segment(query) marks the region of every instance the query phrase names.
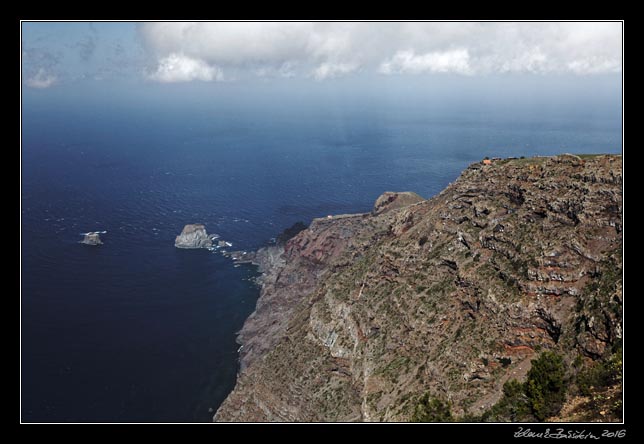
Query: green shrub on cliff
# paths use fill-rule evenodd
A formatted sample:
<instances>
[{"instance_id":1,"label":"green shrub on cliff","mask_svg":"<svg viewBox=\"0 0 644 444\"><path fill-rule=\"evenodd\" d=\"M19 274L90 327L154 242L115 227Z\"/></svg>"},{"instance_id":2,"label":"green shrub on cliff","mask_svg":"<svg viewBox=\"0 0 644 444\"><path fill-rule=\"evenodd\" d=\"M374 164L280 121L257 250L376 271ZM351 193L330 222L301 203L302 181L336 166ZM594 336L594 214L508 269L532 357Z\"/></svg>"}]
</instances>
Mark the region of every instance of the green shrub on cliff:
<instances>
[{"instance_id":1,"label":"green shrub on cliff","mask_svg":"<svg viewBox=\"0 0 644 444\"><path fill-rule=\"evenodd\" d=\"M611 355L609 359L597 363L591 367L586 369L579 373L576 380L580 393L585 396L590 396L595 390L604 389L621 381L622 377L622 351L620 347L616 352Z\"/></svg>"},{"instance_id":2,"label":"green shrub on cliff","mask_svg":"<svg viewBox=\"0 0 644 444\"><path fill-rule=\"evenodd\" d=\"M541 354L539 358L532 361L532 366L524 383L512 380L505 383L503 389L503 397L492 407L482 415L481 420L486 421L531 421L535 419L541 421L558 413L565 399L566 392L564 383L565 371L562 357L554 352L547 351Z\"/></svg>"},{"instance_id":3,"label":"green shrub on cliff","mask_svg":"<svg viewBox=\"0 0 644 444\"><path fill-rule=\"evenodd\" d=\"M417 405L416 405L414 413L412 417L412 422L450 422L454 421L449 404L437 398L431 397L430 397L428 393L421 397Z\"/></svg>"},{"instance_id":4,"label":"green shrub on cliff","mask_svg":"<svg viewBox=\"0 0 644 444\"><path fill-rule=\"evenodd\" d=\"M510 380L505 383L503 387L503 397L492 407L481 415L481 420L487 422L504 422L502 421L513 422L524 421L531 418L531 411L528 399L525 392L525 384L515 380Z\"/></svg>"},{"instance_id":5,"label":"green shrub on cliff","mask_svg":"<svg viewBox=\"0 0 644 444\"><path fill-rule=\"evenodd\" d=\"M565 371L562 357L556 353L548 351L543 353L538 359L532 361L532 366L528 374L525 389L532 411L536 418L541 421L558 413L565 400L565 387L564 383Z\"/></svg>"}]
</instances>

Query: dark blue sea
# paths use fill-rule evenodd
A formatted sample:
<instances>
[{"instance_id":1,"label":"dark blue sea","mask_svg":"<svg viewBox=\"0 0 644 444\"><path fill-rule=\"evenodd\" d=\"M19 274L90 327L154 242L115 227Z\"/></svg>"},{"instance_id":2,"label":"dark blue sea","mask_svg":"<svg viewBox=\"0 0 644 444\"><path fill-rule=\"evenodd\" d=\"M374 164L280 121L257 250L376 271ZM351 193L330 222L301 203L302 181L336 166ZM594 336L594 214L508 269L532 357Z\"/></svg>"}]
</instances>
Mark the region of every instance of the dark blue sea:
<instances>
[{"instance_id":1,"label":"dark blue sea","mask_svg":"<svg viewBox=\"0 0 644 444\"><path fill-rule=\"evenodd\" d=\"M24 91L22 114L21 281L21 416L27 422L207 422L234 385L238 363L235 335L255 306L259 290L251 281L257 274L252 266L236 267L216 251L175 249L173 240L186 223L206 223L207 231L233 243L233 249L257 249L293 223L331 214L368 211L380 193L390 190L411 190L430 198L456 179L465 166L486 156L523 156L571 153L621 153L621 100L618 89L577 88L569 97L561 93L511 95L489 91L477 95L402 87L394 92L370 87L298 85L249 89L232 83L219 85L128 85ZM107 230L100 247L80 245L81 232Z\"/></svg>"}]
</instances>

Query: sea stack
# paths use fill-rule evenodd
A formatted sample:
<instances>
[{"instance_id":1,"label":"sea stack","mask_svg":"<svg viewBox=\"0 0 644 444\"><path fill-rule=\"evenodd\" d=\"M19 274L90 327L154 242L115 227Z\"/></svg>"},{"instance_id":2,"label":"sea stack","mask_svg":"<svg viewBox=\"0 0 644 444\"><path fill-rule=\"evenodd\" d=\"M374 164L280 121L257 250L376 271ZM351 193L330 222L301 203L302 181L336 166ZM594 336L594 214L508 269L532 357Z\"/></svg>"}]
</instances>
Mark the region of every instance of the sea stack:
<instances>
[{"instance_id":1,"label":"sea stack","mask_svg":"<svg viewBox=\"0 0 644 444\"><path fill-rule=\"evenodd\" d=\"M204 224L186 224L180 235L177 236L175 240L175 247L189 249L204 248L208 248L212 247L212 242L211 238L207 233Z\"/></svg>"},{"instance_id":2,"label":"sea stack","mask_svg":"<svg viewBox=\"0 0 644 444\"><path fill-rule=\"evenodd\" d=\"M83 240L79 242L88 245L102 245L103 243L101 240L98 232L91 232L84 234Z\"/></svg>"}]
</instances>

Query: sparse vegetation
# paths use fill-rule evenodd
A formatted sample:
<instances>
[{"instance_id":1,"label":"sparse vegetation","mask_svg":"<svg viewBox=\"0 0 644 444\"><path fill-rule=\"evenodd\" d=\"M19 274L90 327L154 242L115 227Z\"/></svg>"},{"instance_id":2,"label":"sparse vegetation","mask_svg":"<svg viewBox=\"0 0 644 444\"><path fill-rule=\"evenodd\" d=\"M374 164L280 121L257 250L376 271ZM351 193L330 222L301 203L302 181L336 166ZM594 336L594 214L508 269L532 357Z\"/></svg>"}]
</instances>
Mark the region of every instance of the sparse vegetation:
<instances>
[{"instance_id":1,"label":"sparse vegetation","mask_svg":"<svg viewBox=\"0 0 644 444\"><path fill-rule=\"evenodd\" d=\"M556 353L548 351L543 353L538 359L533 361L527 379L525 387L525 393L528 398L530 406L534 415L539 421L543 421L548 417L558 413L565 399L565 388L564 383L565 371L562 357Z\"/></svg>"},{"instance_id":2,"label":"sparse vegetation","mask_svg":"<svg viewBox=\"0 0 644 444\"><path fill-rule=\"evenodd\" d=\"M622 352L621 347L611 355L609 359L599 362L580 372L576 379L578 388L580 393L585 396L591 396L594 391L604 389L610 386L621 382L622 376Z\"/></svg>"},{"instance_id":3,"label":"sparse vegetation","mask_svg":"<svg viewBox=\"0 0 644 444\"><path fill-rule=\"evenodd\" d=\"M451 410L451 406L449 402L445 402L435 397L430 397L429 393L427 393L421 397L415 408L412 418L412 422L453 422L454 420Z\"/></svg>"},{"instance_id":4,"label":"sparse vegetation","mask_svg":"<svg viewBox=\"0 0 644 444\"><path fill-rule=\"evenodd\" d=\"M525 390L525 385L515 380L510 380L503 385L503 396L500 401L483 414L480 418L470 418L472 421L478 419L487 422L505 421L512 422L524 421L531 416L529 402Z\"/></svg>"},{"instance_id":5,"label":"sparse vegetation","mask_svg":"<svg viewBox=\"0 0 644 444\"><path fill-rule=\"evenodd\" d=\"M554 352L548 351L541 354L539 358L532 361L532 366L524 383L512 380L505 383L503 389L503 398L481 416L483 421L507 421L511 422L537 420L542 421L558 412L561 408L565 399L565 371L562 357Z\"/></svg>"},{"instance_id":6,"label":"sparse vegetation","mask_svg":"<svg viewBox=\"0 0 644 444\"><path fill-rule=\"evenodd\" d=\"M562 357L554 352L545 352L534 362L524 383L514 380L507 381L503 388L503 398L480 416L465 415L460 421L474 422L478 421L499 422L544 421L558 414L567 396L572 397L577 393L588 398L581 405L578 419L591 420L610 414L615 418L621 418L622 403L621 398L622 363L622 349L618 346L608 359L598 362L580 371L573 377L567 379ZM582 366L582 359L574 359L572 371Z\"/></svg>"}]
</instances>

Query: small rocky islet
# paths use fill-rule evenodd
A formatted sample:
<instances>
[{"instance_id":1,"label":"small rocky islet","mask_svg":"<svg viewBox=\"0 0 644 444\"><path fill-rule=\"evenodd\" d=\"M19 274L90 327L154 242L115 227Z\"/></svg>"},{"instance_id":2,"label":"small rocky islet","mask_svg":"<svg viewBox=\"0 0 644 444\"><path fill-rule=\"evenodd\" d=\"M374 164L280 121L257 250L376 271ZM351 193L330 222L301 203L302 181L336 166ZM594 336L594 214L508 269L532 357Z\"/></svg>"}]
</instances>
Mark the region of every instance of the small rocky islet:
<instances>
[{"instance_id":1,"label":"small rocky islet","mask_svg":"<svg viewBox=\"0 0 644 444\"><path fill-rule=\"evenodd\" d=\"M175 247L178 248L189 249L212 248L213 244L213 240L217 238L216 235L209 236L207 232L204 224L186 224L181 233L175 238Z\"/></svg>"},{"instance_id":2,"label":"small rocky islet","mask_svg":"<svg viewBox=\"0 0 644 444\"><path fill-rule=\"evenodd\" d=\"M79 243L86 245L95 246L102 245L103 243L100 237L100 233L106 233L104 230L103 232L91 232L83 233L83 239Z\"/></svg>"},{"instance_id":3,"label":"small rocky islet","mask_svg":"<svg viewBox=\"0 0 644 444\"><path fill-rule=\"evenodd\" d=\"M198 223L185 225L181 233L175 238L175 247L183 249L207 249L211 251L222 248L232 247L233 243L223 240L218 240L220 236L217 234L208 234L204 224ZM219 250L229 257L231 253L226 252L226 250Z\"/></svg>"}]
</instances>

